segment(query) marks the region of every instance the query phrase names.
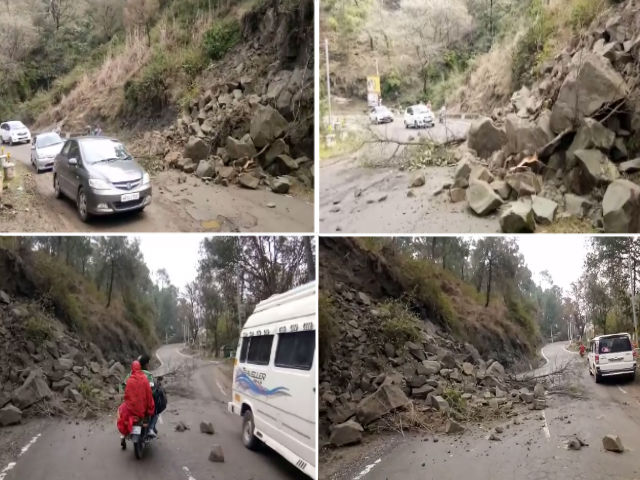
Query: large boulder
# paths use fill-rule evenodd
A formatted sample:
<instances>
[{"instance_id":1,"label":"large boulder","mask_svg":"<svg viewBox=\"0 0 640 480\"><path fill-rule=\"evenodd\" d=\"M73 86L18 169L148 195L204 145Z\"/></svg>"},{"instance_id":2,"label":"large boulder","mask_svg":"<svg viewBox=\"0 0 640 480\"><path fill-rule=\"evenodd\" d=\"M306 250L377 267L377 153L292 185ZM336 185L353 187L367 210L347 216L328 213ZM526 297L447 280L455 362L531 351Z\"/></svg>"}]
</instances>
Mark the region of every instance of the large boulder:
<instances>
[{"instance_id":1,"label":"large boulder","mask_svg":"<svg viewBox=\"0 0 640 480\"><path fill-rule=\"evenodd\" d=\"M210 177L214 177L215 173L215 167L212 161L208 160L201 160L198 164L198 166L195 173L198 177L203 178Z\"/></svg>"},{"instance_id":2,"label":"large boulder","mask_svg":"<svg viewBox=\"0 0 640 480\"><path fill-rule=\"evenodd\" d=\"M603 57L593 53L579 52L575 55L580 56L580 61L565 79L552 110L550 126L553 132L557 134L577 124L582 118L591 116L606 105L624 99L628 92L628 88L622 76L611 66L610 62Z\"/></svg>"},{"instance_id":3,"label":"large boulder","mask_svg":"<svg viewBox=\"0 0 640 480\"><path fill-rule=\"evenodd\" d=\"M361 400L357 406L356 413L357 418L362 425L367 425L388 413L392 411L407 405L410 401L400 387L396 385L386 384L382 384L375 392Z\"/></svg>"},{"instance_id":4,"label":"large boulder","mask_svg":"<svg viewBox=\"0 0 640 480\"><path fill-rule=\"evenodd\" d=\"M22 418L22 414L21 410L13 405L10 404L5 407L0 409L0 426L5 426L12 425L20 423Z\"/></svg>"},{"instance_id":5,"label":"large boulder","mask_svg":"<svg viewBox=\"0 0 640 480\"><path fill-rule=\"evenodd\" d=\"M261 148L269 144L284 134L287 128L288 124L284 117L276 110L270 106L261 106L256 111L251 119L250 128L250 135L256 147Z\"/></svg>"},{"instance_id":6,"label":"large boulder","mask_svg":"<svg viewBox=\"0 0 640 480\"><path fill-rule=\"evenodd\" d=\"M197 162L208 157L210 150L208 145L201 139L195 136L191 136L188 141L185 147L184 157L192 160L195 162Z\"/></svg>"},{"instance_id":7,"label":"large boulder","mask_svg":"<svg viewBox=\"0 0 640 480\"><path fill-rule=\"evenodd\" d=\"M587 193L596 186L601 185L606 185L617 179L620 175L617 168L600 150L578 150L574 152L581 171L579 186L577 193L582 194Z\"/></svg>"},{"instance_id":8,"label":"large boulder","mask_svg":"<svg viewBox=\"0 0 640 480\"><path fill-rule=\"evenodd\" d=\"M506 211L500 216L500 224L501 228L504 233L531 233L535 231L535 227L534 214L531 202L522 201L518 201L512 203Z\"/></svg>"},{"instance_id":9,"label":"large boulder","mask_svg":"<svg viewBox=\"0 0 640 480\"><path fill-rule=\"evenodd\" d=\"M469 130L467 143L470 148L476 151L478 156L486 159L490 157L492 153L500 149L505 145L507 140L505 131L495 126L489 117L474 121Z\"/></svg>"},{"instance_id":10,"label":"large boulder","mask_svg":"<svg viewBox=\"0 0 640 480\"><path fill-rule=\"evenodd\" d=\"M534 216L536 223L543 225L547 225L553 223L558 206L558 205L555 201L539 196L532 196L532 205Z\"/></svg>"},{"instance_id":11,"label":"large boulder","mask_svg":"<svg viewBox=\"0 0 640 480\"><path fill-rule=\"evenodd\" d=\"M509 114L505 119L505 131L507 140L506 149L506 154L517 154L525 151L529 154L533 154L546 145L552 138L550 133L540 126L528 120L521 118L514 114Z\"/></svg>"},{"instance_id":12,"label":"large boulder","mask_svg":"<svg viewBox=\"0 0 640 480\"><path fill-rule=\"evenodd\" d=\"M36 368L32 370L22 386L15 390L12 394L11 398L14 405L21 409L27 408L29 406L42 400L51 398L53 394L49 387L42 370Z\"/></svg>"},{"instance_id":13,"label":"large boulder","mask_svg":"<svg viewBox=\"0 0 640 480\"><path fill-rule=\"evenodd\" d=\"M483 216L490 214L502 205L502 200L491 187L487 182L477 180L472 183L467 191L467 200L471 209L478 215Z\"/></svg>"},{"instance_id":14,"label":"large boulder","mask_svg":"<svg viewBox=\"0 0 640 480\"><path fill-rule=\"evenodd\" d=\"M640 186L637 185L627 180L621 179L611 182L606 191L602 203L604 227L606 233L635 233L640 232Z\"/></svg>"},{"instance_id":15,"label":"large boulder","mask_svg":"<svg viewBox=\"0 0 640 480\"><path fill-rule=\"evenodd\" d=\"M542 183L539 177L531 170L518 172L510 173L505 176L504 180L511 189L516 192L518 198L533 195L540 192L542 188Z\"/></svg>"},{"instance_id":16,"label":"large boulder","mask_svg":"<svg viewBox=\"0 0 640 480\"><path fill-rule=\"evenodd\" d=\"M574 155L577 150L598 149L604 151L609 151L613 146L615 139L615 133L604 126L599 122L590 118L585 118L577 132L572 143L567 151L567 159L571 161L574 159Z\"/></svg>"},{"instance_id":17,"label":"large boulder","mask_svg":"<svg viewBox=\"0 0 640 480\"><path fill-rule=\"evenodd\" d=\"M229 136L226 142L226 150L229 156L232 160L243 158L252 158L256 156L257 152L251 137L247 134L239 140Z\"/></svg>"},{"instance_id":18,"label":"large boulder","mask_svg":"<svg viewBox=\"0 0 640 480\"><path fill-rule=\"evenodd\" d=\"M353 420L349 420L345 422L331 427L330 443L338 447L346 445L355 444L361 442L364 429L359 423Z\"/></svg>"}]
</instances>

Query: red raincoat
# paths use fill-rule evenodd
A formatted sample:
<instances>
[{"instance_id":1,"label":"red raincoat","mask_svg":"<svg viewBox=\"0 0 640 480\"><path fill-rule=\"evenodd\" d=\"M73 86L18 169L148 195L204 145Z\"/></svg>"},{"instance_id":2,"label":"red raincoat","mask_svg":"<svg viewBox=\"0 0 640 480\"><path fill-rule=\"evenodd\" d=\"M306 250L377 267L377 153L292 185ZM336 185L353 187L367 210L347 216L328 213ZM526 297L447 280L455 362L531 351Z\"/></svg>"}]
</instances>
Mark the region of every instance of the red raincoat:
<instances>
[{"instance_id":1,"label":"red raincoat","mask_svg":"<svg viewBox=\"0 0 640 480\"><path fill-rule=\"evenodd\" d=\"M152 416L155 411L155 406L149 382L146 376L142 371L140 363L137 361L132 362L131 375L127 381L125 388L124 399L124 403L118 408L118 414L117 427L121 434L127 435L131 432L133 425L137 419Z\"/></svg>"}]
</instances>

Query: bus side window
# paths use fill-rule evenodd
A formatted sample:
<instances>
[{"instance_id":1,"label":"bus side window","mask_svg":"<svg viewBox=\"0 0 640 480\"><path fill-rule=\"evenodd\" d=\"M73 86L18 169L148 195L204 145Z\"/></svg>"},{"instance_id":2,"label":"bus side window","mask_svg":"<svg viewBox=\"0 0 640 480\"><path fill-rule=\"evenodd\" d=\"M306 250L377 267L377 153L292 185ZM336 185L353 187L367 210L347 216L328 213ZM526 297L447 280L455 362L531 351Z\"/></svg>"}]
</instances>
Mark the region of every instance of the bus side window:
<instances>
[{"instance_id":1,"label":"bus side window","mask_svg":"<svg viewBox=\"0 0 640 480\"><path fill-rule=\"evenodd\" d=\"M246 363L248 349L251 337L243 337L242 340L242 344L240 354L239 362L242 363Z\"/></svg>"},{"instance_id":2,"label":"bus side window","mask_svg":"<svg viewBox=\"0 0 640 480\"><path fill-rule=\"evenodd\" d=\"M276 367L297 369L302 370L310 370L312 366L315 349L315 329L308 331L304 331L279 334L277 349L274 363Z\"/></svg>"},{"instance_id":3,"label":"bus side window","mask_svg":"<svg viewBox=\"0 0 640 480\"><path fill-rule=\"evenodd\" d=\"M274 335L263 335L261 336L253 336L249 345L246 358L246 362L250 364L263 365L268 365L270 361L271 349Z\"/></svg>"}]
</instances>

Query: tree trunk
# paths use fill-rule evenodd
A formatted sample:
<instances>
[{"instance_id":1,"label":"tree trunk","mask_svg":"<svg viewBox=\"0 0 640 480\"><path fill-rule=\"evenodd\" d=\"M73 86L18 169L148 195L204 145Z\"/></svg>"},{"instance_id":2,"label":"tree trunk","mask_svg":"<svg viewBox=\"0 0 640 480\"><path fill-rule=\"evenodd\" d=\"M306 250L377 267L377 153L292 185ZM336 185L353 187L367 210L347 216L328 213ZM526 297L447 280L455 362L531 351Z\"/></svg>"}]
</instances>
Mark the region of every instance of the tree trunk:
<instances>
[{"instance_id":1,"label":"tree trunk","mask_svg":"<svg viewBox=\"0 0 640 480\"><path fill-rule=\"evenodd\" d=\"M110 279L108 289L108 299L106 307L109 308L111 303L113 286L114 276L114 261L112 258L111 262L111 266Z\"/></svg>"},{"instance_id":2,"label":"tree trunk","mask_svg":"<svg viewBox=\"0 0 640 480\"><path fill-rule=\"evenodd\" d=\"M307 271L308 281L314 281L316 278L315 263L315 259L313 253L311 242L311 237L307 236L302 237L307 267Z\"/></svg>"},{"instance_id":3,"label":"tree trunk","mask_svg":"<svg viewBox=\"0 0 640 480\"><path fill-rule=\"evenodd\" d=\"M486 300L485 307L488 307L490 299L491 290L492 270L492 260L489 261L489 266L487 283L486 296Z\"/></svg>"}]
</instances>

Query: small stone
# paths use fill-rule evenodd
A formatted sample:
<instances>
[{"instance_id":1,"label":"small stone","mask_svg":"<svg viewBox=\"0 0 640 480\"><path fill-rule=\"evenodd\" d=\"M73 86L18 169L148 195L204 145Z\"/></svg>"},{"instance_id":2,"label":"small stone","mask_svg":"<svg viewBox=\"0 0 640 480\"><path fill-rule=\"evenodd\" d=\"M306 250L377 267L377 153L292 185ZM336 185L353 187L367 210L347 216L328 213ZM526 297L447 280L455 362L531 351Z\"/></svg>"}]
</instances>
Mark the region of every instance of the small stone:
<instances>
[{"instance_id":1,"label":"small stone","mask_svg":"<svg viewBox=\"0 0 640 480\"><path fill-rule=\"evenodd\" d=\"M602 440L604 450L620 453L624 452L624 447L618 435L609 434L604 436Z\"/></svg>"},{"instance_id":2,"label":"small stone","mask_svg":"<svg viewBox=\"0 0 640 480\"><path fill-rule=\"evenodd\" d=\"M204 422L204 421L200 423L200 429L201 433L205 433L211 435L213 435L215 432L213 425L211 422Z\"/></svg>"},{"instance_id":3,"label":"small stone","mask_svg":"<svg viewBox=\"0 0 640 480\"><path fill-rule=\"evenodd\" d=\"M219 444L214 444L211 451L209 455L209 461L214 462L224 462L224 454L222 448Z\"/></svg>"}]
</instances>

